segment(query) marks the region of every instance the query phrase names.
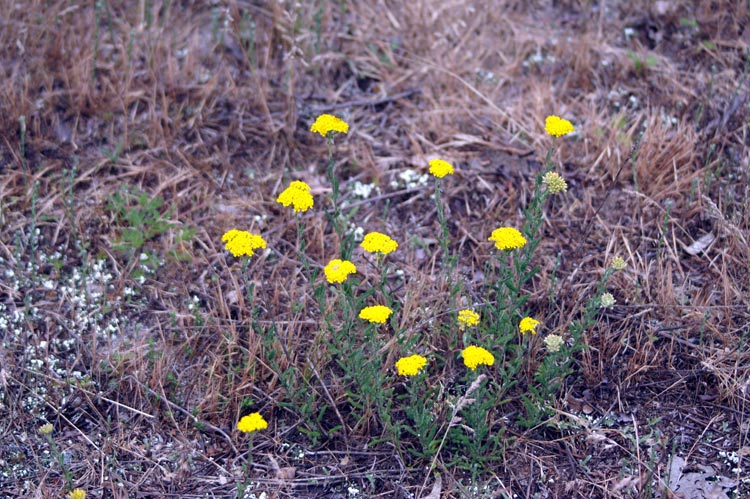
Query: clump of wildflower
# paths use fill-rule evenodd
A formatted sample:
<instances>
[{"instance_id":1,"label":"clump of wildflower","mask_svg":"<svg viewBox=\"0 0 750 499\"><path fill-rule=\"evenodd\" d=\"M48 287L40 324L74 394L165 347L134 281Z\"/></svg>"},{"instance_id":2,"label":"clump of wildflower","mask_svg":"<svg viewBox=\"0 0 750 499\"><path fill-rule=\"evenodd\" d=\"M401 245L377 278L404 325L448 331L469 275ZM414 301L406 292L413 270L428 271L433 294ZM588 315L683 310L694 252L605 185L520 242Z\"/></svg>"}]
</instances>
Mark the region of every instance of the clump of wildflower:
<instances>
[{"instance_id":1,"label":"clump of wildflower","mask_svg":"<svg viewBox=\"0 0 750 499\"><path fill-rule=\"evenodd\" d=\"M310 186L306 183L302 181L292 181L289 187L279 194L276 201L286 207L292 205L295 212L304 212L313 207L314 203L313 197L310 193Z\"/></svg>"},{"instance_id":2,"label":"clump of wildflower","mask_svg":"<svg viewBox=\"0 0 750 499\"><path fill-rule=\"evenodd\" d=\"M488 240L495 242L495 247L500 250L504 250L519 249L524 247L527 241L517 229L510 227L502 227L494 230Z\"/></svg>"},{"instance_id":3,"label":"clump of wildflower","mask_svg":"<svg viewBox=\"0 0 750 499\"><path fill-rule=\"evenodd\" d=\"M519 328L521 333L525 333L530 332L532 335L536 334L536 328L540 323L540 322L530 317L525 317L520 321Z\"/></svg>"},{"instance_id":4,"label":"clump of wildflower","mask_svg":"<svg viewBox=\"0 0 750 499\"><path fill-rule=\"evenodd\" d=\"M38 431L43 435L48 435L52 433L54 428L52 424L48 423L45 424L39 427Z\"/></svg>"},{"instance_id":5,"label":"clump of wildflower","mask_svg":"<svg viewBox=\"0 0 750 499\"><path fill-rule=\"evenodd\" d=\"M347 278L349 274L356 273L356 268L354 264L347 260L333 259L325 266L324 271L327 281L332 284L337 283L343 283Z\"/></svg>"},{"instance_id":6,"label":"clump of wildflower","mask_svg":"<svg viewBox=\"0 0 750 499\"><path fill-rule=\"evenodd\" d=\"M266 420L262 417L261 413L255 412L242 417L237 424L237 429L244 433L249 433L267 428L268 424Z\"/></svg>"},{"instance_id":7,"label":"clump of wildflower","mask_svg":"<svg viewBox=\"0 0 750 499\"><path fill-rule=\"evenodd\" d=\"M610 266L612 269L617 271L625 269L627 265L625 261L622 257L618 256L616 256L612 261Z\"/></svg>"},{"instance_id":8,"label":"clump of wildflower","mask_svg":"<svg viewBox=\"0 0 750 499\"><path fill-rule=\"evenodd\" d=\"M266 249L266 241L260 235L256 235L249 232L233 229L222 235L222 242L226 243L225 247L229 251L236 257L244 255L253 256L255 249Z\"/></svg>"},{"instance_id":9,"label":"clump of wildflower","mask_svg":"<svg viewBox=\"0 0 750 499\"><path fill-rule=\"evenodd\" d=\"M322 114L317 117L309 130L314 133L319 133L322 137L327 137L330 132L348 133L349 126L347 122L335 116L328 114Z\"/></svg>"},{"instance_id":10,"label":"clump of wildflower","mask_svg":"<svg viewBox=\"0 0 750 499\"><path fill-rule=\"evenodd\" d=\"M86 493L83 489L76 488L71 491L67 494L67 498L70 499L85 499L86 495Z\"/></svg>"},{"instance_id":11,"label":"clump of wildflower","mask_svg":"<svg viewBox=\"0 0 750 499\"><path fill-rule=\"evenodd\" d=\"M479 314L472 310L466 309L458 311L458 316L459 328L463 329L468 326L469 327L478 325L480 318Z\"/></svg>"},{"instance_id":12,"label":"clump of wildflower","mask_svg":"<svg viewBox=\"0 0 750 499\"><path fill-rule=\"evenodd\" d=\"M550 136L557 137L566 135L575 131L574 127L571 122L554 115L549 115L545 121L545 129Z\"/></svg>"},{"instance_id":13,"label":"clump of wildflower","mask_svg":"<svg viewBox=\"0 0 750 499\"><path fill-rule=\"evenodd\" d=\"M555 194L567 191L567 184L562 176L555 172L547 172L542 179L542 183L546 185L547 189L550 193Z\"/></svg>"},{"instance_id":14,"label":"clump of wildflower","mask_svg":"<svg viewBox=\"0 0 750 499\"><path fill-rule=\"evenodd\" d=\"M360 312L359 317L372 323L377 323L384 324L388 319L392 313L392 309L386 306L378 305L363 308Z\"/></svg>"},{"instance_id":15,"label":"clump of wildflower","mask_svg":"<svg viewBox=\"0 0 750 499\"><path fill-rule=\"evenodd\" d=\"M609 308L615 305L616 301L612 294L610 293L603 293L600 299L600 304L601 308Z\"/></svg>"},{"instance_id":16,"label":"clump of wildflower","mask_svg":"<svg viewBox=\"0 0 750 499\"><path fill-rule=\"evenodd\" d=\"M469 369L474 370L480 365L485 365L492 366L494 363L494 356L487 350L481 347L474 346L466 347L462 352L464 363Z\"/></svg>"},{"instance_id":17,"label":"clump of wildflower","mask_svg":"<svg viewBox=\"0 0 750 499\"><path fill-rule=\"evenodd\" d=\"M398 374L402 376L416 376L426 364L427 360L424 356L414 354L416 355L401 358L395 363Z\"/></svg>"},{"instance_id":18,"label":"clump of wildflower","mask_svg":"<svg viewBox=\"0 0 750 499\"><path fill-rule=\"evenodd\" d=\"M369 232L364 238L360 246L366 251L370 253L379 253L383 255L386 255L394 251L398 248L398 243L387 235L377 232Z\"/></svg>"},{"instance_id":19,"label":"clump of wildflower","mask_svg":"<svg viewBox=\"0 0 750 499\"><path fill-rule=\"evenodd\" d=\"M449 174L453 174L454 172L453 166L448 162L444 160L438 159L434 159L429 161L430 166L429 171L432 175L438 178L442 178Z\"/></svg>"},{"instance_id":20,"label":"clump of wildflower","mask_svg":"<svg viewBox=\"0 0 750 499\"><path fill-rule=\"evenodd\" d=\"M564 341L562 337L558 335L554 334L549 334L544 338L544 342L546 347L549 352L553 353L558 352L564 343Z\"/></svg>"}]
</instances>

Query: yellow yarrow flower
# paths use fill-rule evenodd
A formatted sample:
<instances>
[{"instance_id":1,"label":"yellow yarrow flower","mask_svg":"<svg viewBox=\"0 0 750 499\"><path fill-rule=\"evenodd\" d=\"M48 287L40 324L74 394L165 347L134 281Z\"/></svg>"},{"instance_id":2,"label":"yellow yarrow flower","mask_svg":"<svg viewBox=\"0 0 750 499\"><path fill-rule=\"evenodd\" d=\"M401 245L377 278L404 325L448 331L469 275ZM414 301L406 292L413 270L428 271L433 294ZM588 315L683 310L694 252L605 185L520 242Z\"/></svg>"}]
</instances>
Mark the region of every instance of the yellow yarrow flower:
<instances>
[{"instance_id":1,"label":"yellow yarrow flower","mask_svg":"<svg viewBox=\"0 0 750 499\"><path fill-rule=\"evenodd\" d=\"M472 345L464 349L462 352L464 363L469 369L474 370L480 365L485 365L492 366L494 363L494 357L490 352L483 348Z\"/></svg>"},{"instance_id":2,"label":"yellow yarrow flower","mask_svg":"<svg viewBox=\"0 0 750 499\"><path fill-rule=\"evenodd\" d=\"M546 117L545 124L545 129L550 136L557 137L562 136L571 133L575 131L574 127L570 121L566 120L554 115L551 115Z\"/></svg>"},{"instance_id":3,"label":"yellow yarrow flower","mask_svg":"<svg viewBox=\"0 0 750 499\"><path fill-rule=\"evenodd\" d=\"M372 323L377 323L384 324L388 319L392 313L392 311L389 307L380 305L364 307L359 313L359 317Z\"/></svg>"},{"instance_id":4,"label":"yellow yarrow flower","mask_svg":"<svg viewBox=\"0 0 750 499\"><path fill-rule=\"evenodd\" d=\"M313 197L310 193L310 187L307 183L300 181L292 181L289 187L279 194L276 201L286 207L292 205L295 212L304 212L313 207L314 203Z\"/></svg>"},{"instance_id":5,"label":"yellow yarrow flower","mask_svg":"<svg viewBox=\"0 0 750 499\"><path fill-rule=\"evenodd\" d=\"M462 329L467 326L475 326L479 324L480 317L479 314L472 310L466 309L458 311L458 317L459 327Z\"/></svg>"},{"instance_id":6,"label":"yellow yarrow flower","mask_svg":"<svg viewBox=\"0 0 750 499\"><path fill-rule=\"evenodd\" d=\"M52 424L48 423L45 424L39 427L38 431L43 435L48 435L52 433L54 428Z\"/></svg>"},{"instance_id":7,"label":"yellow yarrow flower","mask_svg":"<svg viewBox=\"0 0 750 499\"><path fill-rule=\"evenodd\" d=\"M356 268L354 264L347 260L333 259L325 266L324 271L327 281L332 284L337 283L343 283L347 278L349 274L356 273Z\"/></svg>"},{"instance_id":8,"label":"yellow yarrow flower","mask_svg":"<svg viewBox=\"0 0 750 499\"><path fill-rule=\"evenodd\" d=\"M70 499L85 499L86 495L85 491L77 488L71 491L67 494L67 498Z\"/></svg>"},{"instance_id":9,"label":"yellow yarrow flower","mask_svg":"<svg viewBox=\"0 0 750 499\"><path fill-rule=\"evenodd\" d=\"M398 374L402 376L416 376L426 364L427 360L424 356L414 354L416 355L401 358L395 363Z\"/></svg>"},{"instance_id":10,"label":"yellow yarrow flower","mask_svg":"<svg viewBox=\"0 0 750 499\"><path fill-rule=\"evenodd\" d=\"M328 114L322 114L317 117L310 129L311 132L317 133L326 138L330 132L348 133L349 126L347 122L335 116Z\"/></svg>"},{"instance_id":11,"label":"yellow yarrow flower","mask_svg":"<svg viewBox=\"0 0 750 499\"><path fill-rule=\"evenodd\" d=\"M387 235L377 232L369 232L364 238L360 246L366 251L370 253L379 253L386 255L394 251L398 248L398 243Z\"/></svg>"},{"instance_id":12,"label":"yellow yarrow flower","mask_svg":"<svg viewBox=\"0 0 750 499\"><path fill-rule=\"evenodd\" d=\"M530 332L532 335L536 334L536 328L540 323L540 322L530 317L525 317L520 321L519 328L521 333L525 333Z\"/></svg>"},{"instance_id":13,"label":"yellow yarrow flower","mask_svg":"<svg viewBox=\"0 0 750 499\"><path fill-rule=\"evenodd\" d=\"M559 351L564 342L563 338L561 336L554 334L550 334L545 337L544 342L546 347L548 351L554 353Z\"/></svg>"},{"instance_id":14,"label":"yellow yarrow flower","mask_svg":"<svg viewBox=\"0 0 750 499\"><path fill-rule=\"evenodd\" d=\"M225 242L225 248L229 251L236 257L244 255L253 256L255 249L266 249L266 241L260 235L256 235L249 232L233 229L222 235L222 242Z\"/></svg>"},{"instance_id":15,"label":"yellow yarrow flower","mask_svg":"<svg viewBox=\"0 0 750 499\"><path fill-rule=\"evenodd\" d=\"M567 191L567 184L562 176L555 172L548 172L543 176L542 181L543 184L547 185L547 189L550 193L555 194Z\"/></svg>"},{"instance_id":16,"label":"yellow yarrow flower","mask_svg":"<svg viewBox=\"0 0 750 499\"><path fill-rule=\"evenodd\" d=\"M452 165L446 161L439 159L434 159L429 161L430 166L429 171L432 175L438 178L442 178L449 174L453 174L454 170Z\"/></svg>"},{"instance_id":17,"label":"yellow yarrow flower","mask_svg":"<svg viewBox=\"0 0 750 499\"><path fill-rule=\"evenodd\" d=\"M625 269L627 265L625 261L622 257L618 256L612 260L610 267L615 270L619 271Z\"/></svg>"},{"instance_id":18,"label":"yellow yarrow flower","mask_svg":"<svg viewBox=\"0 0 750 499\"><path fill-rule=\"evenodd\" d=\"M527 241L517 229L509 227L502 227L494 230L488 240L495 242L495 247L500 250L520 249L524 247Z\"/></svg>"},{"instance_id":19,"label":"yellow yarrow flower","mask_svg":"<svg viewBox=\"0 0 750 499\"><path fill-rule=\"evenodd\" d=\"M244 433L248 433L268 428L268 422L263 418L261 414L257 412L245 416L241 418L237 425L238 430Z\"/></svg>"}]
</instances>

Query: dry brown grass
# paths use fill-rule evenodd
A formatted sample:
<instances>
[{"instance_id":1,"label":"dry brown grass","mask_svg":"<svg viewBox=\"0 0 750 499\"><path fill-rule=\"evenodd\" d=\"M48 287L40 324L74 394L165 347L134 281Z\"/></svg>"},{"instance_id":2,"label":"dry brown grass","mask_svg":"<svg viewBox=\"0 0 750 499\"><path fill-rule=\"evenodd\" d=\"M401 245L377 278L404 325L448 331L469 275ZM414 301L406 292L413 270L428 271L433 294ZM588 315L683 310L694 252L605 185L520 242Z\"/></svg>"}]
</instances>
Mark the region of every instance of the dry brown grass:
<instances>
[{"instance_id":1,"label":"dry brown grass","mask_svg":"<svg viewBox=\"0 0 750 499\"><path fill-rule=\"evenodd\" d=\"M276 497L347 497L347 486L358 487L366 497L416 497L430 493L423 463L404 461L391 444L367 445L382 434L375 415L359 419L344 411L345 389L328 365L320 315L295 250L296 221L274 201L290 178L309 182L318 201L331 189L324 172L325 145L307 130L320 111L343 115L353 128L345 140L337 140L336 157L342 185L374 182L382 191L365 203L351 197L359 226L387 232L404 243L392 262L410 277L398 291L401 325L448 360L431 382L447 388L457 376L449 339L429 326L445 309L450 290L442 272L434 203L423 189L394 189L389 184L408 168L425 172L427 158L442 156L459 166L445 193L452 243L470 300L480 301L481 271L488 254L487 235L497 224L519 225L550 141L542 129L546 114L571 118L578 132L561 143L554 157L570 188L545 208L544 238L536 256L540 271L529 284L530 304L549 332L562 332L578 314L612 256L622 255L629 266L609 282L617 304L592 328L558 399L552 424L526 430L514 424L515 400L501 424L509 439L502 460L482 477L489 488L476 497L593 498L662 497L672 454L715 467L717 475L738 479L747 470L750 306L750 164L748 82L750 7L746 2L488 2L249 2L58 2L0 0L0 158L0 301L4 320L0 335L0 490L3 497L61 497L65 483L36 428L50 420L76 483L92 497L234 497L248 451L255 493ZM124 225L107 205L125 185L164 199L171 228L139 249L164 260L139 283L139 256L114 249ZM249 301L238 264L224 253L219 237L231 226L261 232L274 250L249 261L255 296ZM313 444L297 409L283 404L290 394L279 373L292 365L303 375L292 384L333 408L323 415L322 426L343 428ZM305 215L308 256L319 269L338 248L326 218L321 212ZM87 293L104 293L91 309L71 301L75 290L62 290L73 270L90 268L103 258L109 283L89 275ZM248 444L233 429L249 398L272 424ZM444 497L466 497L468 476L439 462ZM253 314L281 340L271 350L253 330ZM378 282L378 269L368 263L360 269L367 282ZM718 453L739 452L741 474ZM746 482L727 492L736 499L750 493ZM708 233L716 239L696 252L694 243ZM180 229L197 228L191 241L179 240ZM111 332L98 334L94 322L103 328L118 318ZM68 382L74 370L87 381ZM24 149L19 118L25 117Z\"/></svg>"}]
</instances>

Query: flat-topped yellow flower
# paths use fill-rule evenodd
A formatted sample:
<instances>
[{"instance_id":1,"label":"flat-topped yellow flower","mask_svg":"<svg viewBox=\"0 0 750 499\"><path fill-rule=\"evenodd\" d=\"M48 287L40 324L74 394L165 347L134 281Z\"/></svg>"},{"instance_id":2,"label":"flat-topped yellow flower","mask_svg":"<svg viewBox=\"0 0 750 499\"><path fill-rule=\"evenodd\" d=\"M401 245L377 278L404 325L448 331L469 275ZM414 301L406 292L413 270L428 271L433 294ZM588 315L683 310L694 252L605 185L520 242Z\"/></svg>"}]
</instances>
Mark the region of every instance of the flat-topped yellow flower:
<instances>
[{"instance_id":1,"label":"flat-topped yellow flower","mask_svg":"<svg viewBox=\"0 0 750 499\"><path fill-rule=\"evenodd\" d=\"M480 318L479 314L472 310L465 309L458 312L458 317L459 327L463 329L464 327L469 326L474 326L478 325Z\"/></svg>"},{"instance_id":2,"label":"flat-topped yellow flower","mask_svg":"<svg viewBox=\"0 0 750 499\"><path fill-rule=\"evenodd\" d=\"M356 268L354 264L347 260L333 259L324 267L324 271L327 281L332 284L339 283L343 283L347 278L349 274L356 273Z\"/></svg>"},{"instance_id":3,"label":"flat-topped yellow flower","mask_svg":"<svg viewBox=\"0 0 750 499\"><path fill-rule=\"evenodd\" d=\"M434 159L429 161L430 166L429 171L432 175L438 178L442 178L449 174L453 174L454 172L453 166L448 162L444 160L440 159Z\"/></svg>"},{"instance_id":4,"label":"flat-topped yellow flower","mask_svg":"<svg viewBox=\"0 0 750 499\"><path fill-rule=\"evenodd\" d=\"M627 265L625 261L622 257L618 256L616 256L612 261L610 267L614 270L621 270L625 269Z\"/></svg>"},{"instance_id":5,"label":"flat-topped yellow flower","mask_svg":"<svg viewBox=\"0 0 750 499\"><path fill-rule=\"evenodd\" d=\"M226 242L225 247L229 251L236 257L245 255L249 256L253 256L255 249L266 249L266 241L260 235L256 235L246 231L233 229L222 235L222 242Z\"/></svg>"},{"instance_id":6,"label":"flat-topped yellow flower","mask_svg":"<svg viewBox=\"0 0 750 499\"><path fill-rule=\"evenodd\" d=\"M246 415L241 418L237 425L238 430L244 433L248 433L268 428L268 422L263 418L261 414L257 412Z\"/></svg>"},{"instance_id":7,"label":"flat-topped yellow flower","mask_svg":"<svg viewBox=\"0 0 750 499\"><path fill-rule=\"evenodd\" d=\"M389 307L380 305L374 306L369 306L362 309L359 314L359 317L372 323L377 323L384 324L388 319L392 313L392 311Z\"/></svg>"},{"instance_id":8,"label":"flat-topped yellow flower","mask_svg":"<svg viewBox=\"0 0 750 499\"><path fill-rule=\"evenodd\" d=\"M369 232L364 238L360 246L366 251L370 253L379 253L383 255L386 255L394 251L398 248L398 243L387 235L377 232Z\"/></svg>"},{"instance_id":9,"label":"flat-topped yellow flower","mask_svg":"<svg viewBox=\"0 0 750 499\"><path fill-rule=\"evenodd\" d=\"M530 332L532 335L536 334L536 328L540 323L540 322L530 317L525 317L520 321L519 328L522 333Z\"/></svg>"},{"instance_id":10,"label":"flat-topped yellow flower","mask_svg":"<svg viewBox=\"0 0 750 499\"><path fill-rule=\"evenodd\" d=\"M492 366L494 363L494 356L487 350L481 347L474 346L466 347L462 352L464 363L469 369L474 370L480 365L485 365Z\"/></svg>"},{"instance_id":11,"label":"flat-topped yellow flower","mask_svg":"<svg viewBox=\"0 0 750 499\"><path fill-rule=\"evenodd\" d=\"M310 186L306 183L302 181L292 181L289 187L279 194L276 201L286 207L292 205L295 212L304 212L313 207L314 201L312 196L310 193Z\"/></svg>"},{"instance_id":12,"label":"flat-topped yellow flower","mask_svg":"<svg viewBox=\"0 0 750 499\"><path fill-rule=\"evenodd\" d=\"M71 491L67 494L67 498L70 499L85 499L86 497L86 493L83 489L76 488Z\"/></svg>"},{"instance_id":13,"label":"flat-topped yellow flower","mask_svg":"<svg viewBox=\"0 0 750 499\"><path fill-rule=\"evenodd\" d=\"M567 191L567 184L562 176L555 172L547 172L542 179L542 183L546 185L547 189L550 193L555 194Z\"/></svg>"},{"instance_id":14,"label":"flat-topped yellow flower","mask_svg":"<svg viewBox=\"0 0 750 499\"><path fill-rule=\"evenodd\" d=\"M335 116L328 114L322 114L317 117L310 129L312 133L319 133L322 137L327 137L330 132L348 133L349 126L347 122Z\"/></svg>"},{"instance_id":15,"label":"flat-topped yellow flower","mask_svg":"<svg viewBox=\"0 0 750 499\"><path fill-rule=\"evenodd\" d=\"M427 360L424 356L414 354L416 355L401 358L395 363L398 374L402 376L416 376L426 364Z\"/></svg>"},{"instance_id":16,"label":"flat-topped yellow flower","mask_svg":"<svg viewBox=\"0 0 750 499\"><path fill-rule=\"evenodd\" d=\"M575 131L574 127L570 121L566 120L554 115L551 115L546 117L545 124L545 129L550 136L557 137L562 136L571 133Z\"/></svg>"},{"instance_id":17,"label":"flat-topped yellow flower","mask_svg":"<svg viewBox=\"0 0 750 499\"><path fill-rule=\"evenodd\" d=\"M495 242L495 247L500 250L504 250L519 249L524 247L527 241L517 229L510 227L502 227L494 230L488 240Z\"/></svg>"}]
</instances>

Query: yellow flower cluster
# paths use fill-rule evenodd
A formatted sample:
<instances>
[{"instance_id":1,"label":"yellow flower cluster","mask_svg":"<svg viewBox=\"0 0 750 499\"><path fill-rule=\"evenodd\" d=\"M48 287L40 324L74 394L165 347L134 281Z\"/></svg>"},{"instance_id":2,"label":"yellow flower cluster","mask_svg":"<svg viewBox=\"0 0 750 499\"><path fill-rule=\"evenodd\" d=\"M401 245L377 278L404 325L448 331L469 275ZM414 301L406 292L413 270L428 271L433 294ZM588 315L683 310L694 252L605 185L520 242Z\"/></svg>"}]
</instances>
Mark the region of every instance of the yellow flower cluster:
<instances>
[{"instance_id":1,"label":"yellow flower cluster","mask_svg":"<svg viewBox=\"0 0 750 499\"><path fill-rule=\"evenodd\" d=\"M550 136L558 137L566 135L575 131L574 127L571 122L554 115L549 115L545 121L545 129Z\"/></svg>"},{"instance_id":2,"label":"yellow flower cluster","mask_svg":"<svg viewBox=\"0 0 750 499\"><path fill-rule=\"evenodd\" d=\"M448 162L444 160L438 159L434 159L429 161L430 166L429 171L432 175L438 178L442 178L449 174L453 174L454 172L453 166Z\"/></svg>"},{"instance_id":3,"label":"yellow flower cluster","mask_svg":"<svg viewBox=\"0 0 750 499\"><path fill-rule=\"evenodd\" d=\"M384 324L388 319L392 313L392 311L389 307L380 305L364 307L360 312L359 317L372 323L377 323Z\"/></svg>"},{"instance_id":4,"label":"yellow flower cluster","mask_svg":"<svg viewBox=\"0 0 750 499\"><path fill-rule=\"evenodd\" d=\"M266 241L260 235L256 235L249 232L233 229L222 235L222 242L226 243L225 247L229 251L236 257L244 255L253 256L255 249L266 249Z\"/></svg>"},{"instance_id":5,"label":"yellow flower cluster","mask_svg":"<svg viewBox=\"0 0 750 499\"><path fill-rule=\"evenodd\" d=\"M427 363L427 359L420 355L412 355L412 356L400 358L396 363L396 368L399 375L404 376L416 376Z\"/></svg>"},{"instance_id":6,"label":"yellow flower cluster","mask_svg":"<svg viewBox=\"0 0 750 499\"><path fill-rule=\"evenodd\" d=\"M500 250L504 250L519 249L524 247L526 243L526 240L521 233L517 229L509 227L502 227L494 230L488 240L495 242L495 247Z\"/></svg>"},{"instance_id":7,"label":"yellow flower cluster","mask_svg":"<svg viewBox=\"0 0 750 499\"><path fill-rule=\"evenodd\" d=\"M48 423L46 423L40 427L38 431L43 435L48 435L52 433L54 428L52 424Z\"/></svg>"},{"instance_id":8,"label":"yellow flower cluster","mask_svg":"<svg viewBox=\"0 0 750 499\"><path fill-rule=\"evenodd\" d=\"M314 201L312 196L310 193L310 186L306 183L302 181L292 181L289 187L279 194L276 201L286 207L292 205L295 212L304 212L313 207Z\"/></svg>"},{"instance_id":9,"label":"yellow flower cluster","mask_svg":"<svg viewBox=\"0 0 750 499\"><path fill-rule=\"evenodd\" d=\"M462 329L466 326L474 326L478 325L480 318L479 314L472 310L465 309L458 312L458 321Z\"/></svg>"},{"instance_id":10,"label":"yellow flower cluster","mask_svg":"<svg viewBox=\"0 0 750 499\"><path fill-rule=\"evenodd\" d=\"M600 304L601 308L610 308L614 306L616 302L616 301L612 294L610 293L603 293L600 299Z\"/></svg>"},{"instance_id":11,"label":"yellow flower cluster","mask_svg":"<svg viewBox=\"0 0 750 499\"><path fill-rule=\"evenodd\" d=\"M469 369L474 370L480 365L485 365L492 366L494 363L494 356L484 348L471 345L473 346L466 347L462 352L464 363Z\"/></svg>"},{"instance_id":12,"label":"yellow flower cluster","mask_svg":"<svg viewBox=\"0 0 750 499\"><path fill-rule=\"evenodd\" d=\"M398 248L398 243L387 235L377 232L369 232L364 238L360 246L366 251L370 253L379 253L383 255L386 255L394 251Z\"/></svg>"},{"instance_id":13,"label":"yellow flower cluster","mask_svg":"<svg viewBox=\"0 0 750 499\"><path fill-rule=\"evenodd\" d=\"M555 172L548 172L543 176L542 181L547 187L548 191L553 194L567 191L567 184L562 176Z\"/></svg>"},{"instance_id":14,"label":"yellow flower cluster","mask_svg":"<svg viewBox=\"0 0 750 499\"><path fill-rule=\"evenodd\" d=\"M612 260L610 267L615 270L619 271L625 269L627 265L625 261L622 257L618 256Z\"/></svg>"},{"instance_id":15,"label":"yellow flower cluster","mask_svg":"<svg viewBox=\"0 0 750 499\"><path fill-rule=\"evenodd\" d=\"M83 489L76 488L71 491L67 494L67 498L70 499L85 499L86 495L86 493Z\"/></svg>"},{"instance_id":16,"label":"yellow flower cluster","mask_svg":"<svg viewBox=\"0 0 750 499\"><path fill-rule=\"evenodd\" d=\"M328 114L322 114L317 117L310 129L311 132L317 133L326 138L330 132L348 133L349 126L347 122L335 116Z\"/></svg>"},{"instance_id":17,"label":"yellow flower cluster","mask_svg":"<svg viewBox=\"0 0 750 499\"><path fill-rule=\"evenodd\" d=\"M332 284L339 283L343 283L347 278L349 274L356 273L356 268L354 264L347 260L333 259L324 267L324 271L327 281Z\"/></svg>"},{"instance_id":18,"label":"yellow flower cluster","mask_svg":"<svg viewBox=\"0 0 750 499\"><path fill-rule=\"evenodd\" d=\"M544 342L546 347L549 352L558 352L564 343L563 337L555 334L551 334L545 337Z\"/></svg>"},{"instance_id":19,"label":"yellow flower cluster","mask_svg":"<svg viewBox=\"0 0 750 499\"><path fill-rule=\"evenodd\" d=\"M268 428L268 422L263 418L261 414L257 412L245 416L241 418L237 425L238 430L244 433L248 433Z\"/></svg>"},{"instance_id":20,"label":"yellow flower cluster","mask_svg":"<svg viewBox=\"0 0 750 499\"><path fill-rule=\"evenodd\" d=\"M530 317L525 317L520 321L519 328L521 333L525 333L530 332L532 335L536 334L536 328L540 323L540 322Z\"/></svg>"}]
</instances>

